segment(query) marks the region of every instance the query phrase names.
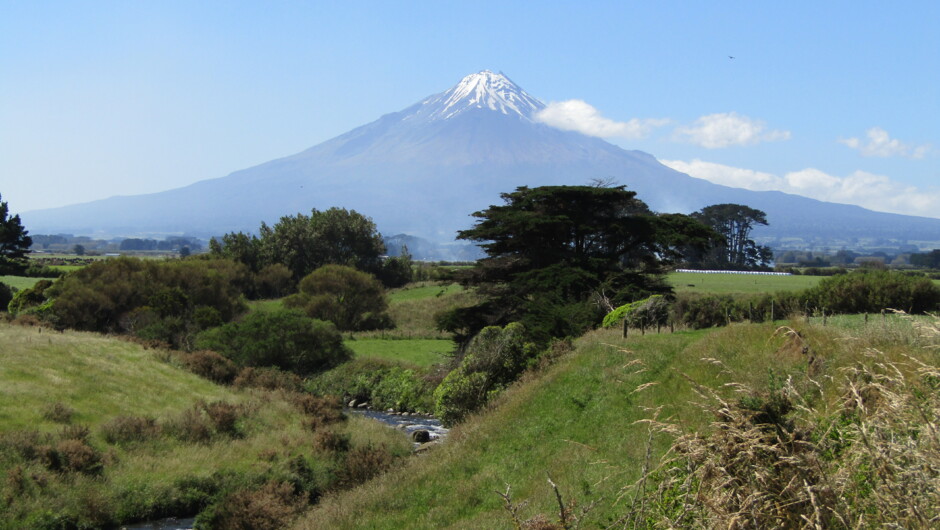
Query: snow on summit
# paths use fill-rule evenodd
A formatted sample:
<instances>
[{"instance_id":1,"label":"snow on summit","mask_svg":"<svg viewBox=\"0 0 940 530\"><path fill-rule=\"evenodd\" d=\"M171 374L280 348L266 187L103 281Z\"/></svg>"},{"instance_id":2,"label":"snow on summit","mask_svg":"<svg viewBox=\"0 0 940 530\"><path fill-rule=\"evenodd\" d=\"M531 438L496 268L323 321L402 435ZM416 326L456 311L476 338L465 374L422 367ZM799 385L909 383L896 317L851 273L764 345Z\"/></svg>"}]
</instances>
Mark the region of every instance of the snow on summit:
<instances>
[{"instance_id":1,"label":"snow on summit","mask_svg":"<svg viewBox=\"0 0 940 530\"><path fill-rule=\"evenodd\" d=\"M486 70L465 77L455 86L443 93L430 97L423 102L424 110L431 113L426 117L431 120L451 118L471 109L487 109L508 115L515 114L531 122L533 114L546 106L541 101L530 96L505 75Z\"/></svg>"}]
</instances>

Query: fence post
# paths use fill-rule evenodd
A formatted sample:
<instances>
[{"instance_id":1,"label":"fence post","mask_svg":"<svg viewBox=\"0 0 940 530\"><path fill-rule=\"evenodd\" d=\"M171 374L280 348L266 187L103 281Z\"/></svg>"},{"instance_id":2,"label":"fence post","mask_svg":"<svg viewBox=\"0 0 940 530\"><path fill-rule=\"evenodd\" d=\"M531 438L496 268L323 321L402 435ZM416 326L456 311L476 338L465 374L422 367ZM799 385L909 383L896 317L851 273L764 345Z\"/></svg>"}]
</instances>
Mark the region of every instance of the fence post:
<instances>
[{"instance_id":1,"label":"fence post","mask_svg":"<svg viewBox=\"0 0 940 530\"><path fill-rule=\"evenodd\" d=\"M826 308L822 308L822 313L823 327L826 327L827 325L827 319Z\"/></svg>"},{"instance_id":2,"label":"fence post","mask_svg":"<svg viewBox=\"0 0 940 530\"><path fill-rule=\"evenodd\" d=\"M622 332L622 338L627 338L628 336L628 323L626 318L625 317L623 321Z\"/></svg>"},{"instance_id":3,"label":"fence post","mask_svg":"<svg viewBox=\"0 0 940 530\"><path fill-rule=\"evenodd\" d=\"M775 317L774 312L775 308L774 305L774 301L772 298L771 303L771 310L770 314L771 318L771 323L774 323L775 321Z\"/></svg>"}]
</instances>

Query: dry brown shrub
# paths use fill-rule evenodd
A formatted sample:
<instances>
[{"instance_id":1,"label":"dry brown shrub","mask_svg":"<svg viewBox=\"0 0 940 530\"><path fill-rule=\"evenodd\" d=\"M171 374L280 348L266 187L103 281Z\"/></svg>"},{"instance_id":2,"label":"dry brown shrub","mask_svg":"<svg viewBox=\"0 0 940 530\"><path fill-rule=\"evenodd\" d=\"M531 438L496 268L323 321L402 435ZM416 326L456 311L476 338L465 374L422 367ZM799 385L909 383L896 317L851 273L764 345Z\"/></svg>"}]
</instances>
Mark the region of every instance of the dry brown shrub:
<instances>
[{"instance_id":1,"label":"dry brown shrub","mask_svg":"<svg viewBox=\"0 0 940 530\"><path fill-rule=\"evenodd\" d=\"M180 353L179 356L180 363L188 370L202 377L214 382L222 384L231 384L238 374L238 367L229 359L211 350L201 350L189 353Z\"/></svg>"},{"instance_id":2,"label":"dry brown shrub","mask_svg":"<svg viewBox=\"0 0 940 530\"><path fill-rule=\"evenodd\" d=\"M73 439L61 440L52 450L47 452L47 467L55 471L77 472L85 474L98 474L102 469L101 456L99 452L82 441Z\"/></svg>"},{"instance_id":3,"label":"dry brown shrub","mask_svg":"<svg viewBox=\"0 0 940 530\"><path fill-rule=\"evenodd\" d=\"M334 396L328 396L322 397L301 393L292 393L287 396L288 401L306 416L303 425L314 432L322 427L343 421L346 419L342 411L342 403L340 399Z\"/></svg>"},{"instance_id":4,"label":"dry brown shrub","mask_svg":"<svg viewBox=\"0 0 940 530\"><path fill-rule=\"evenodd\" d=\"M25 327L39 327L43 325L43 323L36 315L32 314L19 314L10 322L14 325Z\"/></svg>"},{"instance_id":5,"label":"dry brown shrub","mask_svg":"<svg viewBox=\"0 0 940 530\"><path fill-rule=\"evenodd\" d=\"M147 417L127 416L118 416L109 421L101 426L101 433L106 442L113 444L122 444L138 442L143 442L159 436L161 430L155 419Z\"/></svg>"},{"instance_id":6,"label":"dry brown shrub","mask_svg":"<svg viewBox=\"0 0 940 530\"><path fill-rule=\"evenodd\" d=\"M228 495L215 509L210 526L214 528L223 528L231 530L278 530L289 527L290 523L306 508L306 501L303 495L298 495L289 483L269 482L257 490L244 490Z\"/></svg>"},{"instance_id":7,"label":"dry brown shrub","mask_svg":"<svg viewBox=\"0 0 940 530\"><path fill-rule=\"evenodd\" d=\"M70 425L62 428L59 437L61 439L70 439L87 442L91 430L86 425Z\"/></svg>"},{"instance_id":8,"label":"dry brown shrub","mask_svg":"<svg viewBox=\"0 0 940 530\"><path fill-rule=\"evenodd\" d=\"M42 416L44 419L58 423L67 424L71 422L75 414L75 410L61 402L54 402L43 407L42 412Z\"/></svg>"},{"instance_id":9,"label":"dry brown shrub","mask_svg":"<svg viewBox=\"0 0 940 530\"><path fill-rule=\"evenodd\" d=\"M337 474L337 487L342 488L349 488L363 483L376 476L380 475L390 468L394 458L385 445L374 446L370 445L352 449L347 452L342 467Z\"/></svg>"},{"instance_id":10,"label":"dry brown shrub","mask_svg":"<svg viewBox=\"0 0 940 530\"><path fill-rule=\"evenodd\" d=\"M216 432L235 437L240 434L237 423L240 418L244 415L244 410L241 406L221 401L201 404L201 408L205 411Z\"/></svg>"},{"instance_id":11,"label":"dry brown shrub","mask_svg":"<svg viewBox=\"0 0 940 530\"><path fill-rule=\"evenodd\" d=\"M349 436L337 432L333 430L328 430L324 429L317 432L314 438L314 447L319 451L335 453L339 453L348 451L350 446L350 440Z\"/></svg>"},{"instance_id":12,"label":"dry brown shrub","mask_svg":"<svg viewBox=\"0 0 940 530\"><path fill-rule=\"evenodd\" d=\"M234 386L241 388L259 388L271 390L282 390L294 392L300 392L303 388L303 380L295 374L274 368L266 368L246 367L241 370L233 382Z\"/></svg>"},{"instance_id":13,"label":"dry brown shrub","mask_svg":"<svg viewBox=\"0 0 940 530\"><path fill-rule=\"evenodd\" d=\"M166 423L165 428L169 433L178 439L183 441L197 443L206 443L210 441L213 435L213 431L209 421L202 412L200 406L196 406L185 410L177 417Z\"/></svg>"}]
</instances>

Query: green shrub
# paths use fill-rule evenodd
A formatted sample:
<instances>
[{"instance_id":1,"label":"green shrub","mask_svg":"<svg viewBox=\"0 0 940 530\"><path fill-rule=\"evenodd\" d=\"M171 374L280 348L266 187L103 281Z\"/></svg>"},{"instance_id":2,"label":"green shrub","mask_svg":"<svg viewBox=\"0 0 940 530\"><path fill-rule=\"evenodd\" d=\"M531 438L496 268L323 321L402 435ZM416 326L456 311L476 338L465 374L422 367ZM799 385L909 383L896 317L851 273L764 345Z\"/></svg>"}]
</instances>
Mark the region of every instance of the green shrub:
<instances>
[{"instance_id":1,"label":"green shrub","mask_svg":"<svg viewBox=\"0 0 940 530\"><path fill-rule=\"evenodd\" d=\"M13 298L14 292L12 288L4 283L0 282L0 311L6 310Z\"/></svg>"},{"instance_id":2,"label":"green shrub","mask_svg":"<svg viewBox=\"0 0 940 530\"><path fill-rule=\"evenodd\" d=\"M80 330L107 332L128 332L180 346L191 335L209 325L229 321L246 310L240 295L245 285L251 279L246 266L227 260L205 260L159 261L122 257L95 262L62 278L43 297L54 299L51 310L59 325Z\"/></svg>"},{"instance_id":3,"label":"green shrub","mask_svg":"<svg viewBox=\"0 0 940 530\"><path fill-rule=\"evenodd\" d=\"M923 313L937 310L940 305L940 288L927 278L899 274L883 270L868 269L823 279L814 287L807 290L803 295L807 305L836 313L856 313L879 312L884 309L894 309L903 310L909 313Z\"/></svg>"},{"instance_id":4,"label":"green shrub","mask_svg":"<svg viewBox=\"0 0 940 530\"><path fill-rule=\"evenodd\" d=\"M40 280L30 288L16 292L6 305L9 312L13 315L19 315L27 310L41 305L47 301L45 291L54 284L49 280Z\"/></svg>"},{"instance_id":5,"label":"green shrub","mask_svg":"<svg viewBox=\"0 0 940 530\"><path fill-rule=\"evenodd\" d=\"M607 328L617 325L625 320L630 327L653 327L668 324L669 314L669 302L661 295L653 295L647 298L621 306L606 315L601 326Z\"/></svg>"},{"instance_id":6,"label":"green shrub","mask_svg":"<svg viewBox=\"0 0 940 530\"><path fill-rule=\"evenodd\" d=\"M227 324L201 333L196 340L197 348L217 351L240 366L261 367L275 367L302 375L306 375L328 369L350 358L352 353L343 345L341 336L333 324L308 318L299 311L279 310L277 311L251 313L241 321Z\"/></svg>"},{"instance_id":7,"label":"green shrub","mask_svg":"<svg viewBox=\"0 0 940 530\"><path fill-rule=\"evenodd\" d=\"M312 318L333 322L338 329L346 331L361 331L394 327L386 312L388 301L381 283L372 275L342 265L326 265L314 271L302 279L299 285L299 293L286 298L284 303L287 307L301 309Z\"/></svg>"},{"instance_id":8,"label":"green shrub","mask_svg":"<svg viewBox=\"0 0 940 530\"><path fill-rule=\"evenodd\" d=\"M276 482L272 481L257 489L239 490L228 495L199 515L196 522L199 528L223 528L231 530L277 530L288 527L307 505L305 498L297 493L292 485L286 482Z\"/></svg>"},{"instance_id":9,"label":"green shrub","mask_svg":"<svg viewBox=\"0 0 940 530\"><path fill-rule=\"evenodd\" d=\"M503 328L492 326L483 329L469 344L465 354L458 367L445 377L434 393L435 413L445 425L451 425L460 421L468 414L482 407L492 395L512 382L526 369L536 362L538 352L533 344L526 341L525 328L521 323L512 323Z\"/></svg>"},{"instance_id":10,"label":"green shrub","mask_svg":"<svg viewBox=\"0 0 940 530\"><path fill-rule=\"evenodd\" d=\"M315 394L341 396L346 400L354 399L359 403L368 402L375 408L382 409L392 408L401 411L430 411L433 407L433 398L434 382L429 380L428 373L420 369L404 367L393 362L374 359L355 359L331 370L311 378L306 385L307 390Z\"/></svg>"}]
</instances>

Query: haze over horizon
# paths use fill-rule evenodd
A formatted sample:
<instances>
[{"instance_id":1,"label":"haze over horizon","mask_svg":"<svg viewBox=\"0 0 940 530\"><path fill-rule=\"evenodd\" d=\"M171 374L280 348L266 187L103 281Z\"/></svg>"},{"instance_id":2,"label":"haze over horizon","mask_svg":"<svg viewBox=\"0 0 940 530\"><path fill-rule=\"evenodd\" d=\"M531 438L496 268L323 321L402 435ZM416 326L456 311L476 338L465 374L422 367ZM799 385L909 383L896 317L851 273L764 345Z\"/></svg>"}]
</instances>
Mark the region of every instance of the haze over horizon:
<instances>
[{"instance_id":1,"label":"haze over horizon","mask_svg":"<svg viewBox=\"0 0 940 530\"><path fill-rule=\"evenodd\" d=\"M633 6L600 2L575 7L541 6L538 11L483 1L473 12L427 3L312 6L161 3L155 5L114 3L38 5L0 1L0 121L0 193L15 213L110 197L162 191L213 178L303 150L447 88L468 74L485 69L501 71L549 105L540 115L542 123L603 138L625 148L646 151L676 170L721 184L755 190L776 190L888 212L940 217L938 106L940 38L931 27L940 5L916 1L903 11L881 5L792 3L782 7L738 3L692 6L677 3Z\"/></svg>"}]
</instances>

